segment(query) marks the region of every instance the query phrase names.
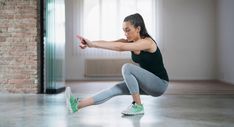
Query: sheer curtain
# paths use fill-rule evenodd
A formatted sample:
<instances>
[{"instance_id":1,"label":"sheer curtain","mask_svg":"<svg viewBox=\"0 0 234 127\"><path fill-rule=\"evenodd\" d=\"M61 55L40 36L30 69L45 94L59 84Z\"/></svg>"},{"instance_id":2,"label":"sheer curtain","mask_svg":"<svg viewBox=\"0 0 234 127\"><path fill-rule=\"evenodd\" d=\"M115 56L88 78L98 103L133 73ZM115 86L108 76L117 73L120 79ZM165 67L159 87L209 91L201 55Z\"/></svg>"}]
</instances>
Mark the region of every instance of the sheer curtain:
<instances>
[{"instance_id":1,"label":"sheer curtain","mask_svg":"<svg viewBox=\"0 0 234 127\"><path fill-rule=\"evenodd\" d=\"M122 30L122 23L124 18L129 15L135 13L140 13L143 17L148 31L151 36L155 38L157 31L156 27L157 23L156 16L157 15L156 10L156 0L80 0L79 10L77 8L77 15L79 15L79 19L78 30L80 34L87 38L91 40L115 40L121 38L125 38L124 34ZM87 57L96 57L100 58L105 57L111 57L111 58L115 57L122 58L129 57L129 52L120 52L110 51L98 49L94 49L90 48L92 49L82 50L83 51L77 50L77 54Z\"/></svg>"}]
</instances>

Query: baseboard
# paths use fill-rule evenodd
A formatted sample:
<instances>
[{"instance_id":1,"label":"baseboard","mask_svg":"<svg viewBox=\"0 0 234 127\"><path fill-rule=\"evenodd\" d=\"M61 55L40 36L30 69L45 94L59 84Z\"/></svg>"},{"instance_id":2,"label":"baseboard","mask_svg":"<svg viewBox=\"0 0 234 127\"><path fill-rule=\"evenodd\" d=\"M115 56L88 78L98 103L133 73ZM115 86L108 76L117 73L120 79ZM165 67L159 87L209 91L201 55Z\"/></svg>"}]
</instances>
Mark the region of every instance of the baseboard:
<instances>
[{"instance_id":1,"label":"baseboard","mask_svg":"<svg viewBox=\"0 0 234 127\"><path fill-rule=\"evenodd\" d=\"M54 89L46 89L46 93L49 94L57 94L62 92L65 91L65 87L66 86Z\"/></svg>"}]
</instances>

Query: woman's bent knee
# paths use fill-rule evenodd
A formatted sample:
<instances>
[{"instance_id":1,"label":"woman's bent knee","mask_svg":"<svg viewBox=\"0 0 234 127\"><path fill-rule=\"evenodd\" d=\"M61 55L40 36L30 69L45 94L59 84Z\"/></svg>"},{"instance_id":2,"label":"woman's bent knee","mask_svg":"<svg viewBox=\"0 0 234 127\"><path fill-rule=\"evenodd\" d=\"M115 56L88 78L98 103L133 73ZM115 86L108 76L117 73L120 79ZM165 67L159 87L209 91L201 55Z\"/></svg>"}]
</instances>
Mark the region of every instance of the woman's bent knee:
<instances>
[{"instance_id":1,"label":"woman's bent knee","mask_svg":"<svg viewBox=\"0 0 234 127\"><path fill-rule=\"evenodd\" d=\"M129 72L131 72L132 68L134 68L135 65L129 63L125 63L122 67L122 74Z\"/></svg>"}]
</instances>

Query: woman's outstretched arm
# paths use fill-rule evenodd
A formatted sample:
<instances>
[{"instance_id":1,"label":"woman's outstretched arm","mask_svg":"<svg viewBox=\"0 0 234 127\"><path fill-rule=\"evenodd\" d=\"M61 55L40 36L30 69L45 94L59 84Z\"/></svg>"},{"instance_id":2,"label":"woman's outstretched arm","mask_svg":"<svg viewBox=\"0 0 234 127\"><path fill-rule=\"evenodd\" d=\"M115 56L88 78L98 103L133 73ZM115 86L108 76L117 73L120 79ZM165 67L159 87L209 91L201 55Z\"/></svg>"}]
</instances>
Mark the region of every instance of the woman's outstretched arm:
<instances>
[{"instance_id":1,"label":"woman's outstretched arm","mask_svg":"<svg viewBox=\"0 0 234 127\"><path fill-rule=\"evenodd\" d=\"M120 39L115 41L102 41L104 40L98 41L91 41L82 37L80 37L81 43L80 47L86 47L86 46L90 48L98 48L111 50L118 51L132 51L149 50L151 48L154 43L152 39L150 38L141 39L137 41L133 42L128 42L124 39Z\"/></svg>"}]
</instances>

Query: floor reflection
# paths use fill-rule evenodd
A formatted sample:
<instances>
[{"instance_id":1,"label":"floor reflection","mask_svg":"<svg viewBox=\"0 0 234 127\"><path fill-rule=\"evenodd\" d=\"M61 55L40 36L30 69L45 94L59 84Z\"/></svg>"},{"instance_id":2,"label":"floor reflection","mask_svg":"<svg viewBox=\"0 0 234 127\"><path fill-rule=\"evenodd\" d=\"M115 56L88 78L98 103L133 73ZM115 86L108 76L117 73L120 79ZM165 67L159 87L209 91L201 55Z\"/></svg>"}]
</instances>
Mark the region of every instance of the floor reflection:
<instances>
[{"instance_id":1,"label":"floor reflection","mask_svg":"<svg viewBox=\"0 0 234 127\"><path fill-rule=\"evenodd\" d=\"M125 119L129 119L127 120L131 121L133 127L141 127L141 119L144 115L128 116L122 115L121 117Z\"/></svg>"},{"instance_id":2,"label":"floor reflection","mask_svg":"<svg viewBox=\"0 0 234 127\"><path fill-rule=\"evenodd\" d=\"M229 127L233 127L234 123L234 117L233 106L234 104L233 95L202 95L168 96L162 96L159 98L155 98L148 96L142 96L142 100L144 100L145 115L129 116L122 116L121 113L128 105L132 98L128 96L118 96L103 104L89 107L83 109L74 114L70 114L65 107L64 94L52 95L37 95L31 94L27 95L21 94L0 94L0 127L75 127L73 126L82 127L153 127L157 126L170 127L181 127L181 125L186 125L186 127L196 127L200 126L213 127L218 127L222 126Z\"/></svg>"}]
</instances>

